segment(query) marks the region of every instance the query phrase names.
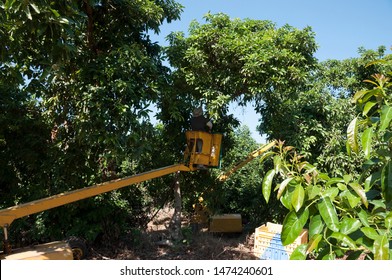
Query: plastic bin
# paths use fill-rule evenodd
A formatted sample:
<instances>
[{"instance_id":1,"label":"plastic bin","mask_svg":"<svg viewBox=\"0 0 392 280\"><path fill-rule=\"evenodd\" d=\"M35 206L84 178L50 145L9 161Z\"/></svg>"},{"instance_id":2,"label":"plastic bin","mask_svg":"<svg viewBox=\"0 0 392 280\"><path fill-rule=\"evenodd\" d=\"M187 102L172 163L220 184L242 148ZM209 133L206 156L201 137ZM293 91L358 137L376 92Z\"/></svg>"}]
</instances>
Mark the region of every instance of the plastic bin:
<instances>
[{"instance_id":1,"label":"plastic bin","mask_svg":"<svg viewBox=\"0 0 392 280\"><path fill-rule=\"evenodd\" d=\"M254 255L260 259L265 260L289 260L291 253L301 244L307 243L308 239L308 232L305 228L293 243L283 247L281 240L282 225L267 222L267 224L259 227L255 229L254 251Z\"/></svg>"}]
</instances>

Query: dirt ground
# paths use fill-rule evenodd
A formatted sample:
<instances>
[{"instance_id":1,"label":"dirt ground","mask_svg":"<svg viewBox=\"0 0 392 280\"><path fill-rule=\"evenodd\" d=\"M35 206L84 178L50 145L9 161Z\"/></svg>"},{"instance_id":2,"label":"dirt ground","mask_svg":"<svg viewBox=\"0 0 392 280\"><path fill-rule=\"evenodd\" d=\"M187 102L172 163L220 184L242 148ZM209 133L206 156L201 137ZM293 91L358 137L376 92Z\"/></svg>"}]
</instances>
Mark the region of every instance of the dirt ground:
<instances>
[{"instance_id":1,"label":"dirt ground","mask_svg":"<svg viewBox=\"0 0 392 280\"><path fill-rule=\"evenodd\" d=\"M109 259L123 260L127 259L146 260L154 260L158 259L167 260L245 260L258 259L253 255L254 237L254 233L251 231L238 234L232 234L218 235L210 233L206 228L200 228L192 231L188 221L184 218L182 227L183 238L179 241L171 241L169 227L171 218L173 213L173 209L163 208L158 214L148 225L146 231L138 231L132 232L115 245L103 247L94 247L90 249L88 259L94 259L98 260Z\"/></svg>"}]
</instances>

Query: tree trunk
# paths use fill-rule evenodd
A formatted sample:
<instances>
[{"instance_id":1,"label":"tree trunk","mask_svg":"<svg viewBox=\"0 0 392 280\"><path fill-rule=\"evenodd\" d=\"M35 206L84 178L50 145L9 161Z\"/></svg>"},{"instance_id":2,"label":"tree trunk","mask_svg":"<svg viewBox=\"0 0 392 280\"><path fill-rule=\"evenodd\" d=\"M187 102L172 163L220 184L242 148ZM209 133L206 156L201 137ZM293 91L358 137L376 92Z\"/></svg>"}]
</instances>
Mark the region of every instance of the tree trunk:
<instances>
[{"instance_id":1,"label":"tree trunk","mask_svg":"<svg viewBox=\"0 0 392 280\"><path fill-rule=\"evenodd\" d=\"M179 171L175 174L174 193L174 213L171 222L171 228L170 226L171 232L171 236L173 240L177 241L181 239L182 238L181 225L181 219L182 205L181 194L179 178L180 171Z\"/></svg>"}]
</instances>

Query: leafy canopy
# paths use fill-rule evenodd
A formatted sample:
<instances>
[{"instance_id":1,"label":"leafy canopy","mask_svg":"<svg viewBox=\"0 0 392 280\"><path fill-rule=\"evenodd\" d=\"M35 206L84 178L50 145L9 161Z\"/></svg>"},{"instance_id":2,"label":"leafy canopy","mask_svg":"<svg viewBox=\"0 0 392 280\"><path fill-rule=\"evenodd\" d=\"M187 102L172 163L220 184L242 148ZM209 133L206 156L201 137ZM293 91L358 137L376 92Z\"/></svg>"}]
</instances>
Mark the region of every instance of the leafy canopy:
<instances>
[{"instance_id":1,"label":"leafy canopy","mask_svg":"<svg viewBox=\"0 0 392 280\"><path fill-rule=\"evenodd\" d=\"M170 63L175 69L175 74L194 89L194 96L206 105L214 117L227 113L229 101L234 101L244 105L250 101L255 101L257 110L260 111L264 103L270 106L296 93L298 89L304 82L311 69L315 66L316 61L313 54L316 49L313 31L308 27L300 31L288 25L278 28L271 21L230 19L226 14L205 15L206 24L200 24L195 21L191 25L189 31L189 37L185 38L183 33L173 33L168 37L170 45L166 52Z\"/></svg>"}]
</instances>

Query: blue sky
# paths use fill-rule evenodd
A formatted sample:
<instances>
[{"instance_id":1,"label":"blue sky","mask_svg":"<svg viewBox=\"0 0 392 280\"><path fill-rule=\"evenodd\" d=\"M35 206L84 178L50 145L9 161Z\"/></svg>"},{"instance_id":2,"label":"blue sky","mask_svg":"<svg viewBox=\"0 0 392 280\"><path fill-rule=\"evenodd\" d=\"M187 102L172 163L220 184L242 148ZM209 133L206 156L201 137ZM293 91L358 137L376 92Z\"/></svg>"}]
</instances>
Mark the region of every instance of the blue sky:
<instances>
[{"instance_id":1,"label":"blue sky","mask_svg":"<svg viewBox=\"0 0 392 280\"><path fill-rule=\"evenodd\" d=\"M358 56L358 48L375 49L379 46L383 45L387 47L389 54L392 46L392 0L176 0L185 7L181 16L181 20L162 25L160 35L155 38L162 45L168 45L164 38L172 31L182 31L186 33L192 20L196 20L200 23L204 23L203 17L207 12L216 13L222 12L233 18L247 18L265 20L269 20L276 23L278 27L287 24L300 29L310 25L315 33L315 39L319 47L314 56L321 61L328 59L344 59ZM243 108L233 107L232 110L243 124L247 125L251 129L253 137L260 142L264 139L254 131L259 119L251 107Z\"/></svg>"}]
</instances>

